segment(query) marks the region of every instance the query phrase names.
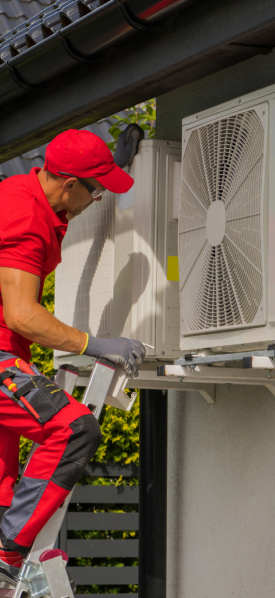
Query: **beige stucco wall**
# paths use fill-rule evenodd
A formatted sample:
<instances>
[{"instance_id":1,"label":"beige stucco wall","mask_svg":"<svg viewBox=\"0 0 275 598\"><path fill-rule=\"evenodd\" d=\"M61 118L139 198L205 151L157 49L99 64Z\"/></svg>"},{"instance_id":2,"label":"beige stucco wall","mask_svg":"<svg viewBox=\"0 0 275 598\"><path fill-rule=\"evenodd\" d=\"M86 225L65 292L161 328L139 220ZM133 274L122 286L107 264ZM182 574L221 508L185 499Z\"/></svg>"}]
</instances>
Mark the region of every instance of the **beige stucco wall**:
<instances>
[{"instance_id":1,"label":"beige stucco wall","mask_svg":"<svg viewBox=\"0 0 275 598\"><path fill-rule=\"evenodd\" d=\"M217 403L210 407L198 393L169 392L168 443L168 531L167 560L167 598L274 598L275 578L275 399L266 389L259 387L217 386Z\"/></svg>"},{"instance_id":2,"label":"beige stucco wall","mask_svg":"<svg viewBox=\"0 0 275 598\"><path fill-rule=\"evenodd\" d=\"M168 499L167 598L274 598L275 592L275 399L265 388L232 386L230 390L225 386L218 386L217 391L217 403L211 407L196 393L170 392L168 402ZM259 88L275 83L275 53L265 56L260 56L157 98L157 138L181 141L181 119L185 116Z\"/></svg>"},{"instance_id":3,"label":"beige stucco wall","mask_svg":"<svg viewBox=\"0 0 275 598\"><path fill-rule=\"evenodd\" d=\"M168 93L157 98L157 112L156 133L157 139L170 139L176 141L181 141L181 122L183 117L187 116L250 92L271 85L275 83L275 52L270 54L258 56L243 62Z\"/></svg>"}]
</instances>

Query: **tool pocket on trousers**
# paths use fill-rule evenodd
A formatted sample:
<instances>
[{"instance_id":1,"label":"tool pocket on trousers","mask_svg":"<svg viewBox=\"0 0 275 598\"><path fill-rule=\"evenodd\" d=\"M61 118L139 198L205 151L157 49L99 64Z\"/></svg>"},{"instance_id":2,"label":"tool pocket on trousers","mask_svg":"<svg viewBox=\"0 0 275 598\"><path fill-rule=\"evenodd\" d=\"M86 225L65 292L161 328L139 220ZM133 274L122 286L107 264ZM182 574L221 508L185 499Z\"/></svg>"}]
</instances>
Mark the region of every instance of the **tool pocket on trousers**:
<instances>
[{"instance_id":1,"label":"tool pocket on trousers","mask_svg":"<svg viewBox=\"0 0 275 598\"><path fill-rule=\"evenodd\" d=\"M24 409L24 405L20 401L20 396L24 396L31 406L32 406L39 416L43 424L47 422L55 415L68 405L69 401L65 393L62 389L49 379L43 376L38 375L29 378L29 380L24 384L20 386L13 396L20 406L21 405Z\"/></svg>"}]
</instances>

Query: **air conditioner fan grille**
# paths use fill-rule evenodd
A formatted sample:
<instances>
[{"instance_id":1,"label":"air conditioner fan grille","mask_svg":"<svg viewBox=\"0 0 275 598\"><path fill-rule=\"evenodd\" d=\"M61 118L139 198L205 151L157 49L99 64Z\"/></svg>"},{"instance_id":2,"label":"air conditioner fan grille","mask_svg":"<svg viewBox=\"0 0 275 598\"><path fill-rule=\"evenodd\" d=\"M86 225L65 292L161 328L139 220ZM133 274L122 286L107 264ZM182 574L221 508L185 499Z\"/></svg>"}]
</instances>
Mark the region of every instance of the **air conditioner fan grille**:
<instances>
[{"instance_id":1,"label":"air conditioner fan grille","mask_svg":"<svg viewBox=\"0 0 275 598\"><path fill-rule=\"evenodd\" d=\"M261 227L263 163L264 159L264 129L256 110L250 110L200 127L191 133L183 159L179 227L180 289L184 334L241 326L252 324L257 314L257 324L261 323L259 316L263 294ZM223 202L223 207L217 211L222 206L213 206L213 202Z\"/></svg>"}]
</instances>

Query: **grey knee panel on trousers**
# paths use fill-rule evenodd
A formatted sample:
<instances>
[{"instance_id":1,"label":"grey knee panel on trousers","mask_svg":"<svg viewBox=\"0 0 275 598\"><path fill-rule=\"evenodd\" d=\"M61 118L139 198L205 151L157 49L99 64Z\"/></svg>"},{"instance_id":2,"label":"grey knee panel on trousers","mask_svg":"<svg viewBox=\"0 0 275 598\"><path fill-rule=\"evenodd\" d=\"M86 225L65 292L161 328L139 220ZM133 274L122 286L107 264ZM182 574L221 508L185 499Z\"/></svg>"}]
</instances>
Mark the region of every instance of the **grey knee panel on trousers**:
<instances>
[{"instance_id":1,"label":"grey knee panel on trousers","mask_svg":"<svg viewBox=\"0 0 275 598\"><path fill-rule=\"evenodd\" d=\"M8 506L0 506L0 524L1 526L1 521L3 516L5 513L9 508Z\"/></svg>"},{"instance_id":2,"label":"grey knee panel on trousers","mask_svg":"<svg viewBox=\"0 0 275 598\"><path fill-rule=\"evenodd\" d=\"M99 423L91 413L78 418L70 424L72 433L69 437L64 453L50 480L57 485L67 490L71 490L84 470L87 464L95 453L101 441L101 433ZM34 512L49 483L49 479L39 479L22 476L16 493L13 499L11 508L3 516L0 532L0 538L4 546L9 549L18 551L23 557L28 554L30 547L21 546L15 542L17 536L30 519Z\"/></svg>"},{"instance_id":3,"label":"grey knee panel on trousers","mask_svg":"<svg viewBox=\"0 0 275 598\"><path fill-rule=\"evenodd\" d=\"M97 450L100 444L102 437L99 424L93 414L87 414L76 419L76 420L69 425L73 432L69 438L67 446L59 463L51 479L56 484L66 489L71 490L84 470L86 466Z\"/></svg>"}]
</instances>

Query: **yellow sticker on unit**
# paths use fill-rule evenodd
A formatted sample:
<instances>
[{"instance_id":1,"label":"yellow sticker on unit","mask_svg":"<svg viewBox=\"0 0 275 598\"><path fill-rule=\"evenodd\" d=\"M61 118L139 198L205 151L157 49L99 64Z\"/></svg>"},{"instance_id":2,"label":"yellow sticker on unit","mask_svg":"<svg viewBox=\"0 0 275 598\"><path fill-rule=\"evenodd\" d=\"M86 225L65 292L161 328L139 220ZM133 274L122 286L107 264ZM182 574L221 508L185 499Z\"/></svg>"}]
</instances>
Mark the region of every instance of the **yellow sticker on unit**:
<instances>
[{"instance_id":1,"label":"yellow sticker on unit","mask_svg":"<svg viewBox=\"0 0 275 598\"><path fill-rule=\"evenodd\" d=\"M167 280L170 281L179 281L179 270L178 257L176 256L168 256L167 259Z\"/></svg>"}]
</instances>

